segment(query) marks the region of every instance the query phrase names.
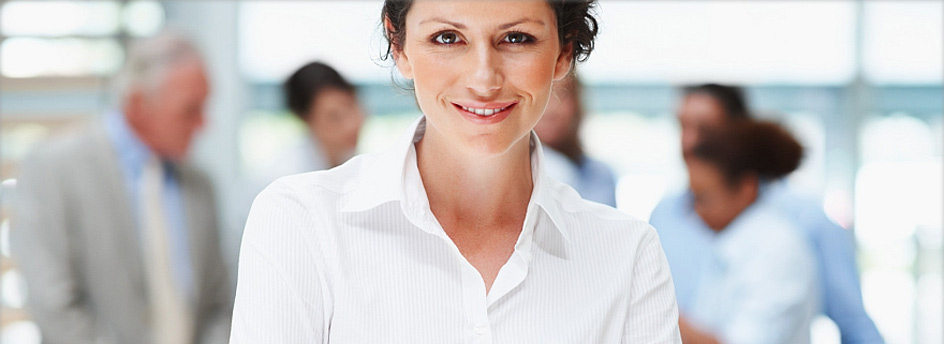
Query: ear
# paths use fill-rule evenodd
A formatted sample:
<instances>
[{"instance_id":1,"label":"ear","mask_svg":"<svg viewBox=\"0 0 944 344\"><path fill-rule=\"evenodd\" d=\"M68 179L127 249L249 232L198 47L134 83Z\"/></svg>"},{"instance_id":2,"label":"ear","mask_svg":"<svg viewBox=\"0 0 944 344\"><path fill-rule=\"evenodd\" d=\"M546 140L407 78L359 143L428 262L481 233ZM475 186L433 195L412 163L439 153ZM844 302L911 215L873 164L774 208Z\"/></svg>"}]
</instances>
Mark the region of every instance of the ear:
<instances>
[{"instance_id":1,"label":"ear","mask_svg":"<svg viewBox=\"0 0 944 344\"><path fill-rule=\"evenodd\" d=\"M554 81L560 81L564 79L570 72L574 62L573 59L573 43L571 42L561 47L561 51L558 57L555 65L554 76Z\"/></svg>"},{"instance_id":2,"label":"ear","mask_svg":"<svg viewBox=\"0 0 944 344\"><path fill-rule=\"evenodd\" d=\"M411 80L413 79L412 67L403 47L403 42L398 42L394 43L391 43L391 53L395 62L395 64L401 75L405 78ZM384 25L385 31L389 34L394 32L393 26L388 18L384 18Z\"/></svg>"}]
</instances>

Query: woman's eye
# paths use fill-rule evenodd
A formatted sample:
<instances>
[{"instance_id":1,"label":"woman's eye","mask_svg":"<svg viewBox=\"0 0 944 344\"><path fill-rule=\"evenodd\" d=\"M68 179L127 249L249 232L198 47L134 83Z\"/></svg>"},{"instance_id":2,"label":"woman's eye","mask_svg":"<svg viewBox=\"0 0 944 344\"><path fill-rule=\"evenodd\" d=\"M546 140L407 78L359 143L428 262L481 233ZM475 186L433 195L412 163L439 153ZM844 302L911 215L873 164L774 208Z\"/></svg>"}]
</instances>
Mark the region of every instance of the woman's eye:
<instances>
[{"instance_id":1,"label":"woman's eye","mask_svg":"<svg viewBox=\"0 0 944 344\"><path fill-rule=\"evenodd\" d=\"M451 32L445 32L439 34L434 37L434 41L440 44L453 44L459 41L458 37L455 33Z\"/></svg>"},{"instance_id":2,"label":"woman's eye","mask_svg":"<svg viewBox=\"0 0 944 344\"><path fill-rule=\"evenodd\" d=\"M531 36L524 33L514 32L509 34L505 36L505 41L511 43L518 44L531 42L534 40Z\"/></svg>"}]
</instances>

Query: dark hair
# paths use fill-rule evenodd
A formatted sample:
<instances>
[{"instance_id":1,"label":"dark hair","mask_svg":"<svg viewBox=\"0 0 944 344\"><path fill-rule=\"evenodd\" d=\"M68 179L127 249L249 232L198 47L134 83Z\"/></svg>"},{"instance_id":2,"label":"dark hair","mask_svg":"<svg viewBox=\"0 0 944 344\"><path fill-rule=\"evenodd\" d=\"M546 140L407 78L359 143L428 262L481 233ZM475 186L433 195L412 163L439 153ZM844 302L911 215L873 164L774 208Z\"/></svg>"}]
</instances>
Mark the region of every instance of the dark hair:
<instances>
[{"instance_id":1,"label":"dark hair","mask_svg":"<svg viewBox=\"0 0 944 344\"><path fill-rule=\"evenodd\" d=\"M592 10L596 4L596 0L547 0L549 4L555 12L558 29L558 35L561 46L572 43L572 63L585 61L594 48L594 40L600 28ZM387 41L387 52L382 58L389 58L394 50L403 49L401 44L405 38L405 26L406 16L412 5L413 0L385 0L382 12L382 18L390 21L393 30L388 30L383 23L384 36Z\"/></svg>"},{"instance_id":2,"label":"dark hair","mask_svg":"<svg viewBox=\"0 0 944 344\"><path fill-rule=\"evenodd\" d=\"M701 94L709 96L718 102L724 110L724 114L727 119L745 119L751 117L741 88L736 86L710 83L683 87L683 92L685 96L696 94Z\"/></svg>"},{"instance_id":3,"label":"dark hair","mask_svg":"<svg viewBox=\"0 0 944 344\"><path fill-rule=\"evenodd\" d=\"M719 167L723 173L728 183L732 185L749 173L754 173L763 180L773 180L781 178L791 173L799 167L803 154L803 148L797 140L784 128L772 122L749 120L741 120L716 128L707 130L693 149L693 156Z\"/></svg>"},{"instance_id":4,"label":"dark hair","mask_svg":"<svg viewBox=\"0 0 944 344\"><path fill-rule=\"evenodd\" d=\"M304 121L308 120L307 116L311 108L313 108L316 97L322 91L326 89L336 89L352 93L356 93L356 88L339 74L335 69L321 62L312 62L305 65L292 74L283 84L283 88L286 104L293 114Z\"/></svg>"}]
</instances>

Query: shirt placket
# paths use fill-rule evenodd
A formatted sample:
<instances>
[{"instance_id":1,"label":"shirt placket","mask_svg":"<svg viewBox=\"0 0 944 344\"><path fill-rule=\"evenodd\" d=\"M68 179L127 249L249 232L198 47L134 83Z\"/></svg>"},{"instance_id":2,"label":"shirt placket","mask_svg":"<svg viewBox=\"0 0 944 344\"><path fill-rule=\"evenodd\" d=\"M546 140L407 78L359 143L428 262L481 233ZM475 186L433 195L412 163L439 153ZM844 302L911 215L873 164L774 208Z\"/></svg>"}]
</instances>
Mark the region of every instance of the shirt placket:
<instances>
[{"instance_id":1,"label":"shirt placket","mask_svg":"<svg viewBox=\"0 0 944 344\"><path fill-rule=\"evenodd\" d=\"M468 335L468 343L479 344L493 343L491 328L489 322L484 282L477 269L468 262L445 232L431 213L426 213L422 222L447 245L451 247L460 271L463 310L466 321L466 327L465 331Z\"/></svg>"}]
</instances>

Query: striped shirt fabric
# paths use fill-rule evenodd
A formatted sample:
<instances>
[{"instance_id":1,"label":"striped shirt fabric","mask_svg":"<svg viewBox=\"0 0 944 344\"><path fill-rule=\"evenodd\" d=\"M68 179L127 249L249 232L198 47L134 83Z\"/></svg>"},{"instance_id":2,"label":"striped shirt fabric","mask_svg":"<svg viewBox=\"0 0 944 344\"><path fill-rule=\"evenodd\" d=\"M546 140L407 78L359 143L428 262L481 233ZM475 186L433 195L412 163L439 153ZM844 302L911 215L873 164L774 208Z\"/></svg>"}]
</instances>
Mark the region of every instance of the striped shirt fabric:
<instances>
[{"instance_id":1,"label":"striped shirt fabric","mask_svg":"<svg viewBox=\"0 0 944 344\"><path fill-rule=\"evenodd\" d=\"M535 134L531 133L534 188L520 236L508 261L503 265L488 294L479 272L464 258L432 214L418 169L414 145L425 133L425 118L420 117L405 136L386 153L358 156L337 168L281 178L266 188L255 200L243 235L231 343L680 343L677 309L671 275L656 232L651 226L609 207L582 200L573 189L545 176L541 168L542 150Z\"/></svg>"}]
</instances>

